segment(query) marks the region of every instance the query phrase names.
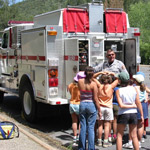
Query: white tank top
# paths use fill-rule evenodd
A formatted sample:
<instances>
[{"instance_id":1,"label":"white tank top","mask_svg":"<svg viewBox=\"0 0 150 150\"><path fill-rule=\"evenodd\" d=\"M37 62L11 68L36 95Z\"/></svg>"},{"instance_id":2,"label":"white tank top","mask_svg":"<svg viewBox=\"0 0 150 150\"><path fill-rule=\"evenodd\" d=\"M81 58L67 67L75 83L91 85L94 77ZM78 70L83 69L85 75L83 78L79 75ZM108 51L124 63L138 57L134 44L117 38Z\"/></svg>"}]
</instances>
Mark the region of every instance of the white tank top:
<instances>
[{"instance_id":1,"label":"white tank top","mask_svg":"<svg viewBox=\"0 0 150 150\"><path fill-rule=\"evenodd\" d=\"M126 87L122 87L118 89L119 91L120 98L122 99L123 104L125 104L130 105L135 103L137 93L136 92L135 88L132 86L128 86ZM129 113L137 113L137 108L120 108L119 106L118 115Z\"/></svg>"}]
</instances>

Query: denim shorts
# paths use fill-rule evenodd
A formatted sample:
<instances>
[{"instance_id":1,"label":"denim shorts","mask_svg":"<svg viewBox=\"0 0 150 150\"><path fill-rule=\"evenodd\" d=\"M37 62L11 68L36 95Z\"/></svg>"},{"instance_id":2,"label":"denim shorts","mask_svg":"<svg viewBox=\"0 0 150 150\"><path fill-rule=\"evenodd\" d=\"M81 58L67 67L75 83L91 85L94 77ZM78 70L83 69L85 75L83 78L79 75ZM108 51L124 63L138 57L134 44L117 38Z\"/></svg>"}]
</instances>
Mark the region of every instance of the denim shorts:
<instances>
[{"instance_id":1,"label":"denim shorts","mask_svg":"<svg viewBox=\"0 0 150 150\"><path fill-rule=\"evenodd\" d=\"M69 107L70 114L74 113L78 115L79 115L79 105L75 104L70 104Z\"/></svg>"},{"instance_id":2,"label":"denim shorts","mask_svg":"<svg viewBox=\"0 0 150 150\"><path fill-rule=\"evenodd\" d=\"M148 104L149 103L141 102L143 113L144 119L147 119L148 117ZM139 109L136 110L138 111L137 116L138 120L142 119L141 118L141 115L139 111Z\"/></svg>"},{"instance_id":3,"label":"denim shorts","mask_svg":"<svg viewBox=\"0 0 150 150\"><path fill-rule=\"evenodd\" d=\"M137 113L127 113L129 114L124 114L118 115L117 122L119 124L135 124L136 126L137 122Z\"/></svg>"}]
</instances>

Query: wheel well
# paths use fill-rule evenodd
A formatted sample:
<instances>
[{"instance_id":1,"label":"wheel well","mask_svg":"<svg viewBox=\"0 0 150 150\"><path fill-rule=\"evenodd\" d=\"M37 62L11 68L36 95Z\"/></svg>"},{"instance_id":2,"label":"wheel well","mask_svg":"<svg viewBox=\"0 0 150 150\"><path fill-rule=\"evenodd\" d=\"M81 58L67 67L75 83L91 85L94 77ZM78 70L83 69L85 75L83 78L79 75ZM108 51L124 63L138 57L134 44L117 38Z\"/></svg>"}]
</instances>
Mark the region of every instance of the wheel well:
<instances>
[{"instance_id":1,"label":"wheel well","mask_svg":"<svg viewBox=\"0 0 150 150\"><path fill-rule=\"evenodd\" d=\"M31 81L27 75L23 75L20 81L19 88L19 97L22 98L22 94L23 88L25 84L29 84L32 88L33 90L33 87ZM34 93L34 92L33 91L33 93Z\"/></svg>"}]
</instances>

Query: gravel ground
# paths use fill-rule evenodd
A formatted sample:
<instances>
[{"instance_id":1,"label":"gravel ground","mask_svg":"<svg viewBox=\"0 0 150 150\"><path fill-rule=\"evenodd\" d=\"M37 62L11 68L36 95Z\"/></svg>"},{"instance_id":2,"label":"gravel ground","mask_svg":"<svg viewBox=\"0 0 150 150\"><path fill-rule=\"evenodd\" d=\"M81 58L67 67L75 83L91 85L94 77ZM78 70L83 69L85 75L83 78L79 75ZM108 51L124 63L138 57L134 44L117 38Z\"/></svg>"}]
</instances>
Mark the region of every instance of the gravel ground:
<instances>
[{"instance_id":1,"label":"gravel ground","mask_svg":"<svg viewBox=\"0 0 150 150\"><path fill-rule=\"evenodd\" d=\"M72 141L73 137L72 133L72 129L70 127L70 129L62 131L55 132L52 134L50 135L54 138L53 139L59 140L57 141L61 141L61 143L66 147L70 149L68 150L78 150L78 145L74 146L72 146ZM146 138L144 143L141 143L142 147L142 148L139 149L142 150L150 150L150 116L149 119L149 127L146 128L147 132L147 140ZM113 144L111 147L105 148L97 146L95 146L96 150L116 150L116 144ZM128 127L127 129L124 133L123 144L125 144L128 140L128 132L129 134ZM149 106L149 117L150 115L150 104ZM129 149L123 148L121 149L123 150L127 150Z\"/></svg>"},{"instance_id":2,"label":"gravel ground","mask_svg":"<svg viewBox=\"0 0 150 150\"><path fill-rule=\"evenodd\" d=\"M56 150L55 145L56 147L56 142L53 141L55 141L59 142L57 149L62 150L61 144L62 145L67 148L63 148L63 149L74 150L78 150L78 149L77 145L72 147L72 136L73 138L71 126L66 128L62 127L61 125L56 122L57 121L60 123L58 119L56 119L53 123L50 121L54 120L52 118L48 118L45 120L40 121L42 122L38 122L37 126L34 126L30 124L22 122L19 118L20 118L20 109L18 110L19 105L17 100L12 102L13 97L6 97L6 98L2 106L2 111L0 111L0 116L3 116L4 120L6 120L14 122L20 129L20 136L21 137L8 140L0 140L0 150L14 150L12 149L19 150L36 150L34 149L41 150L48 149L44 147L36 142L35 142L25 134L22 134L25 132L21 132L21 128L26 129L26 131L29 131L31 135L35 135L37 134L36 132L42 133L37 135L38 139L38 140L42 140L52 146L53 147L49 148L51 150ZM145 143L142 143L142 148L139 150L150 150L150 117L149 119L149 126L147 129L147 137L148 137L145 141ZM117 149L115 144L109 148L105 148L96 146L96 150L113 150ZM124 139L123 144L124 142L125 144L128 139L128 131L126 131L124 137ZM149 117L150 115L150 105L149 107ZM46 141L44 138L42 137L46 137ZM127 150L125 149L123 148L123 150ZM29 129L32 128L32 130ZM10 117L7 116L9 115Z\"/></svg>"},{"instance_id":3,"label":"gravel ground","mask_svg":"<svg viewBox=\"0 0 150 150\"><path fill-rule=\"evenodd\" d=\"M57 148L51 146L46 143L35 136L31 133L30 133L22 127L13 119L7 116L6 114L2 113L0 115L0 121L9 121L14 123L18 126L19 130L19 137L15 137L12 139L10 139L0 140L0 150L57 150ZM17 132L15 135L17 136Z\"/></svg>"},{"instance_id":4,"label":"gravel ground","mask_svg":"<svg viewBox=\"0 0 150 150\"><path fill-rule=\"evenodd\" d=\"M20 134L19 138L15 138L7 140L0 140L0 150L47 150L39 144L30 139L29 137L20 132Z\"/></svg>"}]
</instances>

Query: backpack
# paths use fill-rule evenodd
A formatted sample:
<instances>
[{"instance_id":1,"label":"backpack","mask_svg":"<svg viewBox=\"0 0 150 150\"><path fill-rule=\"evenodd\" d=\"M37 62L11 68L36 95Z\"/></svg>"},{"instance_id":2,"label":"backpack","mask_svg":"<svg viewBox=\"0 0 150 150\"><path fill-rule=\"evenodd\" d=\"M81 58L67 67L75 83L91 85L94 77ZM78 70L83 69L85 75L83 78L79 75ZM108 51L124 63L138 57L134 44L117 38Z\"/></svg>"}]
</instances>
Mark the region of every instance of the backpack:
<instances>
[{"instance_id":1,"label":"backpack","mask_svg":"<svg viewBox=\"0 0 150 150\"><path fill-rule=\"evenodd\" d=\"M19 129L14 123L7 121L3 121L5 122L0 122L0 140L3 139L11 139L15 137L19 137Z\"/></svg>"}]
</instances>

